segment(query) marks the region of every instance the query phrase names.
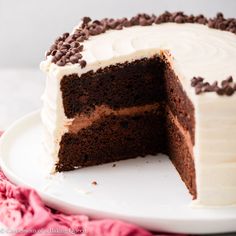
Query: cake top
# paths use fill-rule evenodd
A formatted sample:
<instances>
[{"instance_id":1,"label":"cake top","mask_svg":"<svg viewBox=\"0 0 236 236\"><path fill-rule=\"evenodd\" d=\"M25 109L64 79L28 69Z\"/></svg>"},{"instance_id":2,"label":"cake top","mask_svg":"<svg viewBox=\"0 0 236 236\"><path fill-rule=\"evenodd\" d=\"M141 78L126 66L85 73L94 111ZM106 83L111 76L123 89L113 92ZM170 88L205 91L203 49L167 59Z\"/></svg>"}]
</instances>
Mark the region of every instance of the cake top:
<instances>
[{"instance_id":1,"label":"cake top","mask_svg":"<svg viewBox=\"0 0 236 236\"><path fill-rule=\"evenodd\" d=\"M202 15L196 16L192 15L188 16L181 12L173 13L166 12L159 16L143 14L139 14L131 19L124 18L116 20L106 18L100 21L93 21L88 17L84 17L82 22L79 26L75 28L71 34L65 33L58 38L47 53L47 61L61 76L71 73L75 73L80 74L108 66L114 63L120 63L134 59L140 59L140 57L148 57L163 53L169 50L173 59L177 71L186 78L188 84L194 87L197 94L216 91L220 95L231 95L235 92L236 88L235 84L231 78L236 76L235 64L236 60L236 21L235 19L225 19L222 13L218 13L216 17L212 19L208 19ZM210 28L216 29L218 30L210 30ZM229 33L220 31L229 31ZM185 64L184 71L182 70Z\"/></svg>"},{"instance_id":2,"label":"cake top","mask_svg":"<svg viewBox=\"0 0 236 236\"><path fill-rule=\"evenodd\" d=\"M202 15L195 16L191 15L186 15L182 12L170 13L166 11L166 12L159 16L154 15L143 14L139 14L135 16L130 19L125 18L117 19L111 19L105 18L100 21L96 20L92 21L92 19L88 17L84 17L82 20L82 24L77 28L76 27L72 34L68 33L64 33L62 36L57 38L54 43L46 54L47 56L52 55L52 62L57 64L59 66L63 66L69 63L76 64L74 63L79 63L83 69L87 62L82 59L82 54L80 53L83 49L83 45L82 42L89 39L90 36L98 35L104 33L108 30L121 30L126 27L130 27L138 25L143 26L149 26L153 24L169 23L172 22L180 24L183 23L195 23L207 25L211 28L228 31L236 34L236 19L225 19L222 13L218 13L216 17L212 19L208 19Z\"/></svg>"}]
</instances>

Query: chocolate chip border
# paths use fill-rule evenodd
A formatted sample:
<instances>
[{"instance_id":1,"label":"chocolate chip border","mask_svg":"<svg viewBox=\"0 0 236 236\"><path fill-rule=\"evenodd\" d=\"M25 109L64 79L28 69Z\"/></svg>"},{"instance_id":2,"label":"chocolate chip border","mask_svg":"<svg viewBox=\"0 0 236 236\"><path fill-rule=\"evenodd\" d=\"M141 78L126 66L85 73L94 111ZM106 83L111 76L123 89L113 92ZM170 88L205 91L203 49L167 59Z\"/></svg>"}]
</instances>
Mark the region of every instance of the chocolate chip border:
<instances>
[{"instance_id":1,"label":"chocolate chip border","mask_svg":"<svg viewBox=\"0 0 236 236\"><path fill-rule=\"evenodd\" d=\"M113 19L105 18L99 21L97 20L92 21L90 17L85 17L82 19L82 23L80 27L76 29L73 34L65 33L60 37L57 38L54 43L49 50L46 55L49 56L49 55L53 56L52 62L59 66L63 66L70 63L72 64L79 63L82 68L86 66L86 62L82 60L82 56L81 51L83 51L83 47L82 43L86 40L91 36L102 34L111 29L116 30L120 30L126 27L131 27L137 25L146 26L154 24L159 24L168 22L183 23L195 23L207 25L211 28L222 30L229 31L236 34L236 19L225 19L222 13L218 13L214 19L208 19L202 15L195 16L191 15L186 15L182 12L170 13L166 11L166 12L158 16L145 14L139 14L129 19L125 18L117 19Z\"/></svg>"},{"instance_id":2,"label":"chocolate chip border","mask_svg":"<svg viewBox=\"0 0 236 236\"><path fill-rule=\"evenodd\" d=\"M82 43L90 37L104 33L108 30L121 30L126 27L130 27L138 25L144 26L148 26L154 24L160 24L169 22L173 22L181 24L184 23L196 23L206 25L210 28L231 32L236 34L236 19L232 18L225 19L223 13L219 13L213 18L207 18L202 14L197 16L191 15L187 15L182 12L171 13L167 11L162 14L158 16L154 15L143 14L139 14L129 19L125 18L118 19L106 18L100 20L93 20L89 17L85 17L82 19L82 23L79 28L75 29L74 34L65 33L61 36L56 39L54 43L46 54L46 56L52 56L52 62L59 66L64 66L67 64L74 64L78 63L83 69L86 65L86 61L82 57L83 45ZM196 94L200 94L204 92L216 92L220 95L232 95L235 91L235 86L233 86L233 91L229 85L226 89L225 86L219 87L217 82L211 85L209 83L205 82L199 80L200 77L197 77L199 82L194 86L195 88ZM196 84L196 78L193 77L192 84Z\"/></svg>"}]
</instances>

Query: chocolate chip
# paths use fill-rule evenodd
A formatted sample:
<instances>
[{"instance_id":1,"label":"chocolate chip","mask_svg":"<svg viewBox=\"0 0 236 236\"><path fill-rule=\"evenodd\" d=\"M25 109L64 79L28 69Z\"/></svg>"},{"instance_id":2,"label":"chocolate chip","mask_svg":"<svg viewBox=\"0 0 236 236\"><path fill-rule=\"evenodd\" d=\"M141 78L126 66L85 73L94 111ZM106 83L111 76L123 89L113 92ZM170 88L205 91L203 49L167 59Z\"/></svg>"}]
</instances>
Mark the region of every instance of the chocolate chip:
<instances>
[{"instance_id":1,"label":"chocolate chip","mask_svg":"<svg viewBox=\"0 0 236 236\"><path fill-rule=\"evenodd\" d=\"M184 17L180 15L176 17L175 20L176 23L184 23Z\"/></svg>"},{"instance_id":2,"label":"chocolate chip","mask_svg":"<svg viewBox=\"0 0 236 236\"><path fill-rule=\"evenodd\" d=\"M95 25L102 25L101 21L97 20L94 20L93 23Z\"/></svg>"},{"instance_id":3,"label":"chocolate chip","mask_svg":"<svg viewBox=\"0 0 236 236\"><path fill-rule=\"evenodd\" d=\"M234 83L233 86L234 91L236 91L236 83Z\"/></svg>"},{"instance_id":4,"label":"chocolate chip","mask_svg":"<svg viewBox=\"0 0 236 236\"><path fill-rule=\"evenodd\" d=\"M99 35L100 34L105 32L105 28L102 26L97 26L96 29Z\"/></svg>"},{"instance_id":5,"label":"chocolate chip","mask_svg":"<svg viewBox=\"0 0 236 236\"><path fill-rule=\"evenodd\" d=\"M60 49L60 51L64 56L66 54L68 50L66 49Z\"/></svg>"},{"instance_id":6,"label":"chocolate chip","mask_svg":"<svg viewBox=\"0 0 236 236\"><path fill-rule=\"evenodd\" d=\"M53 63L57 63L58 59L55 57L53 57L51 61Z\"/></svg>"},{"instance_id":7,"label":"chocolate chip","mask_svg":"<svg viewBox=\"0 0 236 236\"><path fill-rule=\"evenodd\" d=\"M64 55L61 51L57 51L57 52L54 57L58 60Z\"/></svg>"},{"instance_id":8,"label":"chocolate chip","mask_svg":"<svg viewBox=\"0 0 236 236\"><path fill-rule=\"evenodd\" d=\"M74 41L73 39L73 35L69 35L65 40L66 43L70 43Z\"/></svg>"},{"instance_id":9,"label":"chocolate chip","mask_svg":"<svg viewBox=\"0 0 236 236\"><path fill-rule=\"evenodd\" d=\"M63 45L63 41L59 41L61 42L58 42L57 47L58 48L59 48Z\"/></svg>"},{"instance_id":10,"label":"chocolate chip","mask_svg":"<svg viewBox=\"0 0 236 236\"><path fill-rule=\"evenodd\" d=\"M208 21L207 20L205 17L200 17L202 18L197 19L197 23L202 24L207 24Z\"/></svg>"},{"instance_id":11,"label":"chocolate chip","mask_svg":"<svg viewBox=\"0 0 236 236\"><path fill-rule=\"evenodd\" d=\"M62 37L65 39L69 36L69 33L67 32L65 33L64 33Z\"/></svg>"},{"instance_id":12,"label":"chocolate chip","mask_svg":"<svg viewBox=\"0 0 236 236\"><path fill-rule=\"evenodd\" d=\"M53 55L54 57L57 52L57 50L53 50L51 53L52 57Z\"/></svg>"},{"instance_id":13,"label":"chocolate chip","mask_svg":"<svg viewBox=\"0 0 236 236\"><path fill-rule=\"evenodd\" d=\"M54 44L50 47L50 51L56 50L57 49L57 45L55 44Z\"/></svg>"},{"instance_id":14,"label":"chocolate chip","mask_svg":"<svg viewBox=\"0 0 236 236\"><path fill-rule=\"evenodd\" d=\"M220 88L219 87L216 91L218 95L224 95L224 89Z\"/></svg>"},{"instance_id":15,"label":"chocolate chip","mask_svg":"<svg viewBox=\"0 0 236 236\"><path fill-rule=\"evenodd\" d=\"M78 53L76 53L75 56L79 59L81 59L82 58L82 54Z\"/></svg>"},{"instance_id":16,"label":"chocolate chip","mask_svg":"<svg viewBox=\"0 0 236 236\"><path fill-rule=\"evenodd\" d=\"M203 83L201 83L205 80L201 77L193 77L191 81L191 86L193 87L197 87L195 86L199 87L202 87L203 85Z\"/></svg>"},{"instance_id":17,"label":"chocolate chip","mask_svg":"<svg viewBox=\"0 0 236 236\"><path fill-rule=\"evenodd\" d=\"M211 85L214 89L215 90L216 90L218 86L218 82L216 80L215 83L214 81L212 85Z\"/></svg>"},{"instance_id":18,"label":"chocolate chip","mask_svg":"<svg viewBox=\"0 0 236 236\"><path fill-rule=\"evenodd\" d=\"M68 49L72 46L70 44L66 43L64 43L61 47L60 49Z\"/></svg>"},{"instance_id":19,"label":"chocolate chip","mask_svg":"<svg viewBox=\"0 0 236 236\"><path fill-rule=\"evenodd\" d=\"M225 89L225 94L229 96L233 95L234 94L234 90L231 86L227 86Z\"/></svg>"},{"instance_id":20,"label":"chocolate chip","mask_svg":"<svg viewBox=\"0 0 236 236\"><path fill-rule=\"evenodd\" d=\"M93 36L98 35L98 30L97 32L96 28L90 28L89 32L91 33L89 34Z\"/></svg>"},{"instance_id":21,"label":"chocolate chip","mask_svg":"<svg viewBox=\"0 0 236 236\"><path fill-rule=\"evenodd\" d=\"M202 93L202 91L201 87L195 87L195 93L198 94Z\"/></svg>"},{"instance_id":22,"label":"chocolate chip","mask_svg":"<svg viewBox=\"0 0 236 236\"><path fill-rule=\"evenodd\" d=\"M79 63L82 69L83 68L86 66L86 61L85 60L81 60Z\"/></svg>"},{"instance_id":23,"label":"chocolate chip","mask_svg":"<svg viewBox=\"0 0 236 236\"><path fill-rule=\"evenodd\" d=\"M118 25L114 28L117 30L122 30L123 26L122 25Z\"/></svg>"},{"instance_id":24,"label":"chocolate chip","mask_svg":"<svg viewBox=\"0 0 236 236\"><path fill-rule=\"evenodd\" d=\"M86 16L82 18L83 24L89 24L87 23L91 22L91 18L90 17L86 17Z\"/></svg>"},{"instance_id":25,"label":"chocolate chip","mask_svg":"<svg viewBox=\"0 0 236 236\"><path fill-rule=\"evenodd\" d=\"M217 13L216 17L219 18L224 18L223 13L219 12L220 13Z\"/></svg>"},{"instance_id":26,"label":"chocolate chip","mask_svg":"<svg viewBox=\"0 0 236 236\"><path fill-rule=\"evenodd\" d=\"M139 24L139 19L136 15L134 18L133 16L130 20L131 25L134 26Z\"/></svg>"},{"instance_id":27,"label":"chocolate chip","mask_svg":"<svg viewBox=\"0 0 236 236\"><path fill-rule=\"evenodd\" d=\"M201 77L197 77L198 82L203 82L204 80L205 79Z\"/></svg>"},{"instance_id":28,"label":"chocolate chip","mask_svg":"<svg viewBox=\"0 0 236 236\"><path fill-rule=\"evenodd\" d=\"M143 26L147 26L148 24L148 19L147 21L144 17L140 17L139 20L139 25Z\"/></svg>"},{"instance_id":29,"label":"chocolate chip","mask_svg":"<svg viewBox=\"0 0 236 236\"><path fill-rule=\"evenodd\" d=\"M231 28L229 31L232 33L236 34L236 26L235 28Z\"/></svg>"},{"instance_id":30,"label":"chocolate chip","mask_svg":"<svg viewBox=\"0 0 236 236\"><path fill-rule=\"evenodd\" d=\"M233 82L233 78L234 77L230 76L226 79L227 82L232 83Z\"/></svg>"},{"instance_id":31,"label":"chocolate chip","mask_svg":"<svg viewBox=\"0 0 236 236\"><path fill-rule=\"evenodd\" d=\"M62 59L56 62L58 63L55 63L59 66L64 66L66 64L66 60L64 59Z\"/></svg>"},{"instance_id":32,"label":"chocolate chip","mask_svg":"<svg viewBox=\"0 0 236 236\"><path fill-rule=\"evenodd\" d=\"M70 62L73 63L71 64L78 63L78 58L75 56L71 56L70 58Z\"/></svg>"},{"instance_id":33,"label":"chocolate chip","mask_svg":"<svg viewBox=\"0 0 236 236\"><path fill-rule=\"evenodd\" d=\"M78 48L79 51L82 51L84 47L83 45L80 45Z\"/></svg>"},{"instance_id":34,"label":"chocolate chip","mask_svg":"<svg viewBox=\"0 0 236 236\"><path fill-rule=\"evenodd\" d=\"M194 87L197 85L198 81L196 77L194 77L191 81L191 86Z\"/></svg>"},{"instance_id":35,"label":"chocolate chip","mask_svg":"<svg viewBox=\"0 0 236 236\"><path fill-rule=\"evenodd\" d=\"M72 57L73 53L70 49L68 52L67 50L66 57L67 59L70 58L71 55Z\"/></svg>"},{"instance_id":36,"label":"chocolate chip","mask_svg":"<svg viewBox=\"0 0 236 236\"><path fill-rule=\"evenodd\" d=\"M124 20L126 21L122 22L122 24L124 27L128 27L132 26L131 22L128 20Z\"/></svg>"},{"instance_id":37,"label":"chocolate chip","mask_svg":"<svg viewBox=\"0 0 236 236\"><path fill-rule=\"evenodd\" d=\"M222 30L225 30L227 26L225 22L221 22L218 24L218 28Z\"/></svg>"},{"instance_id":38,"label":"chocolate chip","mask_svg":"<svg viewBox=\"0 0 236 236\"><path fill-rule=\"evenodd\" d=\"M212 20L211 19L208 23L208 27L213 28L215 27L215 22Z\"/></svg>"},{"instance_id":39,"label":"chocolate chip","mask_svg":"<svg viewBox=\"0 0 236 236\"><path fill-rule=\"evenodd\" d=\"M56 42L62 41L63 39L64 38L60 36L56 38L55 41Z\"/></svg>"},{"instance_id":40,"label":"chocolate chip","mask_svg":"<svg viewBox=\"0 0 236 236\"><path fill-rule=\"evenodd\" d=\"M229 82L227 80L223 80L221 83L221 85L223 88L228 86Z\"/></svg>"},{"instance_id":41,"label":"chocolate chip","mask_svg":"<svg viewBox=\"0 0 236 236\"><path fill-rule=\"evenodd\" d=\"M207 85L203 87L203 92L212 92L213 91L213 87L211 85Z\"/></svg>"},{"instance_id":42,"label":"chocolate chip","mask_svg":"<svg viewBox=\"0 0 236 236\"><path fill-rule=\"evenodd\" d=\"M80 46L79 42L74 41L69 45L73 48L76 48Z\"/></svg>"},{"instance_id":43,"label":"chocolate chip","mask_svg":"<svg viewBox=\"0 0 236 236\"><path fill-rule=\"evenodd\" d=\"M86 37L84 36L79 36L77 39L78 42L82 42L86 40Z\"/></svg>"}]
</instances>

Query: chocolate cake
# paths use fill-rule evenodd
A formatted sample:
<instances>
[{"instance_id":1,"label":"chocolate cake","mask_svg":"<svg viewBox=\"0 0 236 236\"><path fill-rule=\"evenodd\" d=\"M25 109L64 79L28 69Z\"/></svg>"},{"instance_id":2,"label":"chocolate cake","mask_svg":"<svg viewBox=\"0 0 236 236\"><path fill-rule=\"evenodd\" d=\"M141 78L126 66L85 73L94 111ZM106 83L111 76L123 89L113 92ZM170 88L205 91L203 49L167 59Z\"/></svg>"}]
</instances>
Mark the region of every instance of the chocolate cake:
<instances>
[{"instance_id":1,"label":"chocolate cake","mask_svg":"<svg viewBox=\"0 0 236 236\"><path fill-rule=\"evenodd\" d=\"M45 144L47 152L53 157L55 171L66 171L99 164L143 156L163 153L168 155L195 200L195 203L203 205L227 205L236 203L236 114L235 97L236 85L234 81L236 74L236 19L226 19L220 12L214 19L208 19L202 15L196 16L188 16L181 12L173 13L166 12L160 16L140 14L130 19L124 18L116 20L106 18L100 21L84 17L81 23L70 33L65 33L57 39L48 52L46 60L40 65L47 75L46 89L43 98L42 121L45 128Z\"/></svg>"}]
</instances>

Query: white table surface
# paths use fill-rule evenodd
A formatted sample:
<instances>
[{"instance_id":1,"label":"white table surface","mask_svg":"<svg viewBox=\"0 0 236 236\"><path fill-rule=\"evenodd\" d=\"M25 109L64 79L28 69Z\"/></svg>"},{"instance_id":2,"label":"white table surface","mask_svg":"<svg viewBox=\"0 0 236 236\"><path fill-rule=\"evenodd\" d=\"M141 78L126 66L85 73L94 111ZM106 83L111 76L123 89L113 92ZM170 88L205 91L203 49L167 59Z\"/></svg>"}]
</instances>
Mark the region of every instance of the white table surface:
<instances>
[{"instance_id":1,"label":"white table surface","mask_svg":"<svg viewBox=\"0 0 236 236\"><path fill-rule=\"evenodd\" d=\"M0 130L5 130L13 121L30 112L37 109L41 107L41 102L40 97L43 92L45 80L44 74L37 68L34 69L30 68L21 69L9 68L7 69L0 69Z\"/></svg>"}]
</instances>

